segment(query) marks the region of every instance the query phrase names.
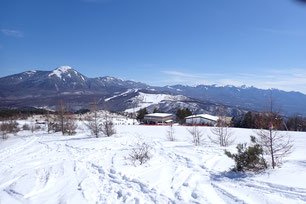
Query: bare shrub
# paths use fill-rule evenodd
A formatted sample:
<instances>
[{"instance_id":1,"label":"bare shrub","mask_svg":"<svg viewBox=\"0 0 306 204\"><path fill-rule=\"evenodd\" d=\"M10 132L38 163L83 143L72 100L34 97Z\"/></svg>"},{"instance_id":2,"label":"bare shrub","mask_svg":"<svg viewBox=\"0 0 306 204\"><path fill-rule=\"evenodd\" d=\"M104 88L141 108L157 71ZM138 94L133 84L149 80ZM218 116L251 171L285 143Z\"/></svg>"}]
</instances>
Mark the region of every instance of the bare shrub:
<instances>
[{"instance_id":1,"label":"bare shrub","mask_svg":"<svg viewBox=\"0 0 306 204\"><path fill-rule=\"evenodd\" d=\"M269 104L269 111L261 113L266 116L264 117L258 118L256 122L261 124L265 129L257 130L256 133L259 138L258 139L259 144L263 147L264 153L268 155L271 159L271 165L273 169L277 166L280 166L283 158L287 156L292 152L293 148L293 144L290 135L287 133L282 133L276 130L280 127L279 123L281 116L279 111L275 111L274 104L274 100L272 96L272 92L271 92Z\"/></svg>"},{"instance_id":2,"label":"bare shrub","mask_svg":"<svg viewBox=\"0 0 306 204\"><path fill-rule=\"evenodd\" d=\"M99 118L94 117L92 118L86 118L85 124L87 128L91 131L91 135L92 133L97 139L99 136L99 135L103 128L103 124L100 120Z\"/></svg>"},{"instance_id":3,"label":"bare shrub","mask_svg":"<svg viewBox=\"0 0 306 204\"><path fill-rule=\"evenodd\" d=\"M67 115L65 120L64 127L64 134L72 135L76 134L76 130L78 126L75 120L72 116L68 116L67 118Z\"/></svg>"},{"instance_id":4,"label":"bare shrub","mask_svg":"<svg viewBox=\"0 0 306 204\"><path fill-rule=\"evenodd\" d=\"M55 121L57 120L55 118L53 114L52 116L48 110L45 115L46 118L45 121L47 125L47 133L56 132L56 127L57 125Z\"/></svg>"},{"instance_id":5,"label":"bare shrub","mask_svg":"<svg viewBox=\"0 0 306 204\"><path fill-rule=\"evenodd\" d=\"M22 127L23 130L30 130L30 126L28 124L24 124Z\"/></svg>"},{"instance_id":6,"label":"bare shrub","mask_svg":"<svg viewBox=\"0 0 306 204\"><path fill-rule=\"evenodd\" d=\"M8 137L7 133L8 134L11 133L15 133L19 132L20 128L19 130L18 123L14 120L8 120L10 121L5 121L1 123L0 128L0 129L2 136L3 139L7 139Z\"/></svg>"},{"instance_id":7,"label":"bare shrub","mask_svg":"<svg viewBox=\"0 0 306 204\"><path fill-rule=\"evenodd\" d=\"M56 120L58 124L58 128L60 128L60 130L64 136L65 133L64 125L65 123L65 116L67 112L66 109L66 107L62 100L60 100L57 107L57 120Z\"/></svg>"},{"instance_id":8,"label":"bare shrub","mask_svg":"<svg viewBox=\"0 0 306 204\"><path fill-rule=\"evenodd\" d=\"M0 126L1 133L2 135L2 139L4 140L8 138L7 134L9 133L9 126L8 122L2 122Z\"/></svg>"},{"instance_id":9,"label":"bare shrub","mask_svg":"<svg viewBox=\"0 0 306 204\"><path fill-rule=\"evenodd\" d=\"M47 131L48 133L55 132L59 132L60 131L60 127L59 129L57 123L50 121L48 121L47 124Z\"/></svg>"},{"instance_id":10,"label":"bare shrub","mask_svg":"<svg viewBox=\"0 0 306 204\"><path fill-rule=\"evenodd\" d=\"M38 124L34 124L32 125L31 125L30 129L32 133L42 129L42 127Z\"/></svg>"},{"instance_id":11,"label":"bare shrub","mask_svg":"<svg viewBox=\"0 0 306 204\"><path fill-rule=\"evenodd\" d=\"M287 133L281 133L270 128L270 130L258 130L256 131L257 135L259 138L259 143L263 148L265 154L269 155L269 156L271 160L271 165L273 169L277 166L280 166L282 163L282 159L287 156L291 153L293 148L293 144L290 135Z\"/></svg>"},{"instance_id":12,"label":"bare shrub","mask_svg":"<svg viewBox=\"0 0 306 204\"><path fill-rule=\"evenodd\" d=\"M213 143L220 145L221 147L225 147L230 145L233 144L234 140L233 137L232 139L233 134L232 130L228 127L228 122L227 120L225 108L222 106L221 105L218 109L217 113L219 118L215 126L210 129L212 135L208 135L208 137L211 141Z\"/></svg>"},{"instance_id":13,"label":"bare shrub","mask_svg":"<svg viewBox=\"0 0 306 204\"><path fill-rule=\"evenodd\" d=\"M92 105L91 104L90 110L91 116L87 117L86 120L85 124L87 127L96 138L98 138L100 133L103 129L103 124L100 117L98 115L98 103L95 99ZM108 132L107 130L106 132Z\"/></svg>"},{"instance_id":14,"label":"bare shrub","mask_svg":"<svg viewBox=\"0 0 306 204\"><path fill-rule=\"evenodd\" d=\"M103 134L107 136L108 137L109 137L116 133L113 122L111 121L107 121L103 122L102 130Z\"/></svg>"},{"instance_id":15,"label":"bare shrub","mask_svg":"<svg viewBox=\"0 0 306 204\"><path fill-rule=\"evenodd\" d=\"M229 146L229 145L233 144L234 140L235 139L232 139L233 134L232 130L229 127L217 126L216 127L212 127L210 130L213 135L214 136L208 136L211 141L212 142L219 145L223 147Z\"/></svg>"},{"instance_id":16,"label":"bare shrub","mask_svg":"<svg viewBox=\"0 0 306 204\"><path fill-rule=\"evenodd\" d=\"M171 124L168 129L167 132L167 139L170 141L175 141L176 140L175 137L175 132L172 124Z\"/></svg>"},{"instance_id":17,"label":"bare shrub","mask_svg":"<svg viewBox=\"0 0 306 204\"><path fill-rule=\"evenodd\" d=\"M115 127L113 122L112 121L112 120L108 114L107 111L104 116L104 120L102 124L102 130L103 134L107 136L108 137L109 137L116 133Z\"/></svg>"},{"instance_id":18,"label":"bare shrub","mask_svg":"<svg viewBox=\"0 0 306 204\"><path fill-rule=\"evenodd\" d=\"M64 104L62 100L60 100L57 107L57 116L55 128L56 133L59 129L61 131L63 135L68 134L68 135L72 135L76 134L77 124L75 121L75 119L72 114L68 114L70 113L66 110L66 105Z\"/></svg>"},{"instance_id":19,"label":"bare shrub","mask_svg":"<svg viewBox=\"0 0 306 204\"><path fill-rule=\"evenodd\" d=\"M192 138L192 143L196 146L198 146L203 143L204 140L203 139L204 134L203 133L197 126L193 126L192 128L188 129L188 132L191 134Z\"/></svg>"},{"instance_id":20,"label":"bare shrub","mask_svg":"<svg viewBox=\"0 0 306 204\"><path fill-rule=\"evenodd\" d=\"M15 120L11 120L8 122L9 126L8 129L9 127L9 133L16 133L20 131L19 127L17 126L19 125L18 122L15 121Z\"/></svg>"},{"instance_id":21,"label":"bare shrub","mask_svg":"<svg viewBox=\"0 0 306 204\"><path fill-rule=\"evenodd\" d=\"M141 165L148 161L151 157L150 152L149 152L151 148L148 144L142 141L143 142L137 142L137 143L133 149L132 147L132 150L129 156L133 161L134 162L139 162L140 166Z\"/></svg>"}]
</instances>

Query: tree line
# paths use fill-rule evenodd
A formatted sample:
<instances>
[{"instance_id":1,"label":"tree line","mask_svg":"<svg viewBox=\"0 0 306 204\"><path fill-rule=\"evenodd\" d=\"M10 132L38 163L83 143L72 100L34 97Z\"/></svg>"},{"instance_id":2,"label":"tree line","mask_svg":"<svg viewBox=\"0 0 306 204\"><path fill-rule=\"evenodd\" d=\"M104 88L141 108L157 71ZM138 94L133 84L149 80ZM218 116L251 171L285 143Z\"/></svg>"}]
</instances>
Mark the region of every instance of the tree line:
<instances>
[{"instance_id":1,"label":"tree line","mask_svg":"<svg viewBox=\"0 0 306 204\"><path fill-rule=\"evenodd\" d=\"M76 134L76 130L78 127L78 115L72 112L67 109L67 105L60 99L55 111L44 110L34 111L26 111L20 112L20 110L12 110L2 111L2 122L0 122L0 131L3 139L7 139L9 134L15 134L21 130L30 130L33 132L40 129L42 127L49 133L60 132L64 135L72 135ZM93 101L90 105L89 111L85 111L87 114L83 122L95 137L98 137L102 134L106 136L110 136L115 134L115 130L114 125L112 119L106 110L103 115L97 113L101 110L98 106L98 101ZM25 123L20 129L17 119L25 119L34 115L44 115L44 121L37 121L31 126Z\"/></svg>"},{"instance_id":2,"label":"tree line","mask_svg":"<svg viewBox=\"0 0 306 204\"><path fill-rule=\"evenodd\" d=\"M239 115L232 118L231 125L233 127L243 128L260 129L268 129L271 124L278 130L300 131L306 131L306 117L304 117L297 115L289 117L285 117L282 115L276 112L274 112L271 114L267 112L252 112L250 111L243 115Z\"/></svg>"}]
</instances>

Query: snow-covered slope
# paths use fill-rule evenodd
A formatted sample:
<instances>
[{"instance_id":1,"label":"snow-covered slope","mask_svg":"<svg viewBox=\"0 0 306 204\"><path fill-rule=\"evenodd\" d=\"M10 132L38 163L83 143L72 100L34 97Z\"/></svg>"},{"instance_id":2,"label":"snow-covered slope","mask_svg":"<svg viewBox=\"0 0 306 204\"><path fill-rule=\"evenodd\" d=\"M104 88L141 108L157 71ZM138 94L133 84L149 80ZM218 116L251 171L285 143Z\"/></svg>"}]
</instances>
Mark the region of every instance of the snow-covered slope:
<instances>
[{"instance_id":1,"label":"snow-covered slope","mask_svg":"<svg viewBox=\"0 0 306 204\"><path fill-rule=\"evenodd\" d=\"M41 132L32 133L28 131L21 132L7 140L0 142L0 203L104 203L220 203L306 203L306 151L305 147L306 141L305 133L290 133L295 142L294 152L285 160L282 167L257 175L228 173L234 162L224 155L224 149L217 146L206 140L202 146L194 147L190 141L190 136L186 127L175 126L175 142L166 141L166 133L169 127L120 125L116 126L117 134L111 137L92 138L81 122L76 136L63 136L59 134L49 134ZM150 145L151 159L148 163L140 166L132 162L129 158L132 149L141 138ZM236 143L227 149L234 151L237 142L247 142L254 131L245 129L233 129L236 139ZM205 133L210 133L210 129L202 126L201 130Z\"/></svg>"},{"instance_id":2,"label":"snow-covered slope","mask_svg":"<svg viewBox=\"0 0 306 204\"><path fill-rule=\"evenodd\" d=\"M138 111L139 109L148 107L155 104L156 105L162 102L171 102L175 101L176 102L189 99L187 97L180 95L159 94L152 94L144 93L140 92L139 95L136 96L129 100L136 105L136 107L125 110L125 112L131 112Z\"/></svg>"},{"instance_id":3,"label":"snow-covered slope","mask_svg":"<svg viewBox=\"0 0 306 204\"><path fill-rule=\"evenodd\" d=\"M118 97L122 96L126 96L128 94L132 92L136 92L139 90L137 89L128 89L128 90L122 93L112 96L103 100L105 101L106 101L106 102Z\"/></svg>"}]
</instances>

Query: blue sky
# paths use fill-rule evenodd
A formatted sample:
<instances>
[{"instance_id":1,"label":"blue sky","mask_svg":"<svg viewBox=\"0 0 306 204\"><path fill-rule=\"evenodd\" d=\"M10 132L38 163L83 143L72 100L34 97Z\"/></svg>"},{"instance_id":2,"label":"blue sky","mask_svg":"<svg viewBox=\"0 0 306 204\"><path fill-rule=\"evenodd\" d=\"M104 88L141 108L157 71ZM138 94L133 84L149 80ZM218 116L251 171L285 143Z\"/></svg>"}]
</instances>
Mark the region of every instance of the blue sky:
<instances>
[{"instance_id":1,"label":"blue sky","mask_svg":"<svg viewBox=\"0 0 306 204\"><path fill-rule=\"evenodd\" d=\"M306 6L293 0L259 0L253 1L237 0L82 0L0 0L0 77L33 69L42 70L51 70L62 65L67 65L71 66L86 76L92 77L108 75L125 79L130 79L147 83L151 85L194 84L252 85L262 88L275 88L300 91L306 94Z\"/></svg>"}]
</instances>

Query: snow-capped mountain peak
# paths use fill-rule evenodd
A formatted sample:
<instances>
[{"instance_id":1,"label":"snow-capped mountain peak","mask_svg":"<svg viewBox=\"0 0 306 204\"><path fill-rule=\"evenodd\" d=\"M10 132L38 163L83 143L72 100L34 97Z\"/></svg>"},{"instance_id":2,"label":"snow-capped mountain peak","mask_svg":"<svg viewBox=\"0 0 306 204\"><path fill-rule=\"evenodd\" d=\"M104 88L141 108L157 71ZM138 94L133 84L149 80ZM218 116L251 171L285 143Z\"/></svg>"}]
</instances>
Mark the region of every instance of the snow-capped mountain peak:
<instances>
[{"instance_id":1,"label":"snow-capped mountain peak","mask_svg":"<svg viewBox=\"0 0 306 204\"><path fill-rule=\"evenodd\" d=\"M73 69L72 67L68 66L61 66L55 69L55 70L65 73L66 72Z\"/></svg>"},{"instance_id":2,"label":"snow-capped mountain peak","mask_svg":"<svg viewBox=\"0 0 306 204\"><path fill-rule=\"evenodd\" d=\"M34 75L37 71L35 70L32 70L28 71L21 73L23 77L30 77Z\"/></svg>"},{"instance_id":3,"label":"snow-capped mountain peak","mask_svg":"<svg viewBox=\"0 0 306 204\"><path fill-rule=\"evenodd\" d=\"M77 73L72 67L68 66L61 66L57 68L52 71L48 76L51 77L55 75L56 76L59 78L62 78L62 75L65 74L66 74L70 77L72 76L68 73L72 71L77 75Z\"/></svg>"}]
</instances>

